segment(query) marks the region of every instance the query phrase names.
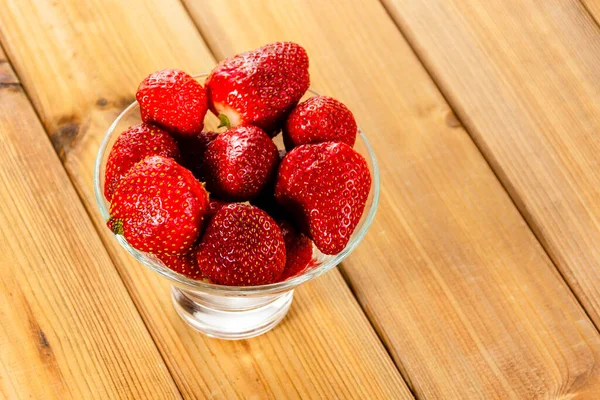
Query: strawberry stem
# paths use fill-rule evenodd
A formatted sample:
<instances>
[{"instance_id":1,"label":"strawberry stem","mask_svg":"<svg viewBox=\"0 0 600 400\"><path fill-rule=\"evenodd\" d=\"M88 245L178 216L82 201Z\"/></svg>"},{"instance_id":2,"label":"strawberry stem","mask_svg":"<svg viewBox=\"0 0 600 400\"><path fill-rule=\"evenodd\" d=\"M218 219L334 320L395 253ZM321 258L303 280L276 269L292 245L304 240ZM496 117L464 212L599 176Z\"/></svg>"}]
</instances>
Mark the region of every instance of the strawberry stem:
<instances>
[{"instance_id":1,"label":"strawberry stem","mask_svg":"<svg viewBox=\"0 0 600 400\"><path fill-rule=\"evenodd\" d=\"M119 235L123 235L124 233L122 220L111 217L107 220L107 225L111 231L115 234Z\"/></svg>"},{"instance_id":2,"label":"strawberry stem","mask_svg":"<svg viewBox=\"0 0 600 400\"><path fill-rule=\"evenodd\" d=\"M220 121L220 123L217 128L225 127L229 129L231 126L231 124L229 118L228 119L227 115L221 113L218 117Z\"/></svg>"}]
</instances>

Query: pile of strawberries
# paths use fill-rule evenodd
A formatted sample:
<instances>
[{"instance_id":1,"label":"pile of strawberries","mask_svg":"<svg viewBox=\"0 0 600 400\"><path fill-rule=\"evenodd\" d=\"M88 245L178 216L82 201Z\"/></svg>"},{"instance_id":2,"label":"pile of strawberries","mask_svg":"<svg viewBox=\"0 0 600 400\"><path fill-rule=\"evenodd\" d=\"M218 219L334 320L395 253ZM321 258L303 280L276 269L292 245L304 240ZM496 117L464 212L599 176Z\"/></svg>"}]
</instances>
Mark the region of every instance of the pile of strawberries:
<instances>
[{"instance_id":1,"label":"pile of strawberries","mask_svg":"<svg viewBox=\"0 0 600 400\"><path fill-rule=\"evenodd\" d=\"M346 246L362 215L371 186L371 179L366 160L353 149L357 133L357 125L351 112L340 101L320 95L298 103L309 87L309 62L305 49L294 43L274 43L221 61L208 77L204 87L188 74L178 70L165 70L153 73L141 82L136 95L143 123L130 127L119 136L111 150L106 165L104 193L111 205L108 226L114 233L123 235L132 246L141 251L154 254L168 267L193 279L206 279L216 284L229 285L259 285L281 281L302 273L313 264L313 245L324 254L337 254ZM227 129L221 133L203 131L205 117L209 108ZM271 138L282 132L287 153L279 150Z\"/></svg>"}]
</instances>

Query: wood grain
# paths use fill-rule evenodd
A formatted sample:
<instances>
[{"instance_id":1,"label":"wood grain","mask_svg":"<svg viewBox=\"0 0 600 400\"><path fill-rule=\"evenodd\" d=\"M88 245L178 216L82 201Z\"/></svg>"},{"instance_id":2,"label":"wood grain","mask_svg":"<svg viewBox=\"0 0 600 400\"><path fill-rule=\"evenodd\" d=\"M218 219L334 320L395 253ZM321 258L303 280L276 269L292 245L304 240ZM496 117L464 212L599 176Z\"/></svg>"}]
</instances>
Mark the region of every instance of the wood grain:
<instances>
[{"instance_id":1,"label":"wood grain","mask_svg":"<svg viewBox=\"0 0 600 400\"><path fill-rule=\"evenodd\" d=\"M600 29L578 1L553 0L541 2L533 1L422 1L408 2L389 0L387 4L398 22L450 101L542 243L596 325L600 326L600 223L600 176L598 172L600 144L597 137L600 130Z\"/></svg>"},{"instance_id":2,"label":"wood grain","mask_svg":"<svg viewBox=\"0 0 600 400\"><path fill-rule=\"evenodd\" d=\"M179 319L171 305L167 281L144 268L123 251L108 233L96 210L92 189L92 169L96 151L104 132L120 110L131 101L139 81L150 72L165 67L179 67L192 73L208 71L216 63L179 1L145 1L113 2L105 6L94 2L64 1L59 3L39 0L18 2L1 1L0 33L15 65L80 194L93 217L117 266L184 397L189 398L412 398L400 375L338 271L334 271L296 290L295 302L289 315L279 327L264 336L243 342L230 342L208 339L193 331Z\"/></svg>"},{"instance_id":3,"label":"wood grain","mask_svg":"<svg viewBox=\"0 0 600 400\"><path fill-rule=\"evenodd\" d=\"M599 337L497 179L381 5L376 1L263 1L241 2L229 0L214 2L185 2L211 48L220 58L276 40L294 40L305 46L311 58L312 87L323 93L335 96L350 106L375 147L382 170L382 201L375 223L365 240L343 266L343 272L418 398L452 399L599 398L600 378L598 373Z\"/></svg>"},{"instance_id":4,"label":"wood grain","mask_svg":"<svg viewBox=\"0 0 600 400\"><path fill-rule=\"evenodd\" d=\"M112 263L33 110L6 59L0 49L0 190L0 325L0 398L69 399L94 398L180 398L177 388Z\"/></svg>"}]
</instances>

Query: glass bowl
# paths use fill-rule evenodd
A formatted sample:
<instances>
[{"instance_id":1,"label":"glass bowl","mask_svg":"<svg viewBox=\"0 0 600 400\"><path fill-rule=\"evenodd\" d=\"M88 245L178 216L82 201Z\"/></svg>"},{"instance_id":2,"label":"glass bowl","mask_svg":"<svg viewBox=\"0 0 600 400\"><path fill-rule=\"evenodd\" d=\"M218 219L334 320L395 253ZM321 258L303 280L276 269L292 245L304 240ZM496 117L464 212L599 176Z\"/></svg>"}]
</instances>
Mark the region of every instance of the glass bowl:
<instances>
[{"instance_id":1,"label":"glass bowl","mask_svg":"<svg viewBox=\"0 0 600 400\"><path fill-rule=\"evenodd\" d=\"M372 179L372 185L362 217L346 247L337 255L325 255L313 246L313 265L303 273L282 282L256 286L226 286L190 279L173 271L165 266L153 255L139 251L131 246L122 235L115 235L116 240L136 259L149 268L170 280L172 285L171 295L174 306L180 317L195 329L209 336L224 339L245 339L265 333L279 323L286 314L293 300L293 292L296 287L325 273L345 259L356 247L364 237L374 218L379 201L380 181L378 168L374 153L365 134L360 129L354 148L367 159ZM99 148L95 163L94 180L95 195L100 212L104 220L108 220L110 204L104 197L104 179L107 157L118 136L130 126L141 122L138 102L133 102L116 118L107 131ZM218 120L209 110L205 122L205 130L217 130ZM279 149L285 149L280 134L274 140ZM319 94L314 91L309 90L302 100ZM208 74L194 76L202 84Z\"/></svg>"}]
</instances>

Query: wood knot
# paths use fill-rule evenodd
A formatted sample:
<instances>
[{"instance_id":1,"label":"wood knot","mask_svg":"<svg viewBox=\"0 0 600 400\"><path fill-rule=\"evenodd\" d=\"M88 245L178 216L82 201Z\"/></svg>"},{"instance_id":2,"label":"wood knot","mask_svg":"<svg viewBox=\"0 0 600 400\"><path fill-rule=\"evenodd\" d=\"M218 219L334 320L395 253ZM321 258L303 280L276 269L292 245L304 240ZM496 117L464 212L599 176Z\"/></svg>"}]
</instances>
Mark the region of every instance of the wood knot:
<instances>
[{"instance_id":1,"label":"wood knot","mask_svg":"<svg viewBox=\"0 0 600 400\"><path fill-rule=\"evenodd\" d=\"M80 122L74 117L63 117L58 120L58 127L50 136L54 148L62 159L72 147L80 132Z\"/></svg>"},{"instance_id":2,"label":"wood knot","mask_svg":"<svg viewBox=\"0 0 600 400\"><path fill-rule=\"evenodd\" d=\"M460 122L456 116L452 111L450 111L446 114L445 121L446 125L451 128L457 128L461 127L461 123Z\"/></svg>"},{"instance_id":3,"label":"wood knot","mask_svg":"<svg viewBox=\"0 0 600 400\"><path fill-rule=\"evenodd\" d=\"M100 108L105 108L108 104L108 100L104 98L100 97L101 98L98 98L96 102L96 106Z\"/></svg>"},{"instance_id":4,"label":"wood knot","mask_svg":"<svg viewBox=\"0 0 600 400\"><path fill-rule=\"evenodd\" d=\"M50 346L50 345L46 337L44 332L40 329L39 332L39 341L40 345L44 348L49 348Z\"/></svg>"}]
</instances>

